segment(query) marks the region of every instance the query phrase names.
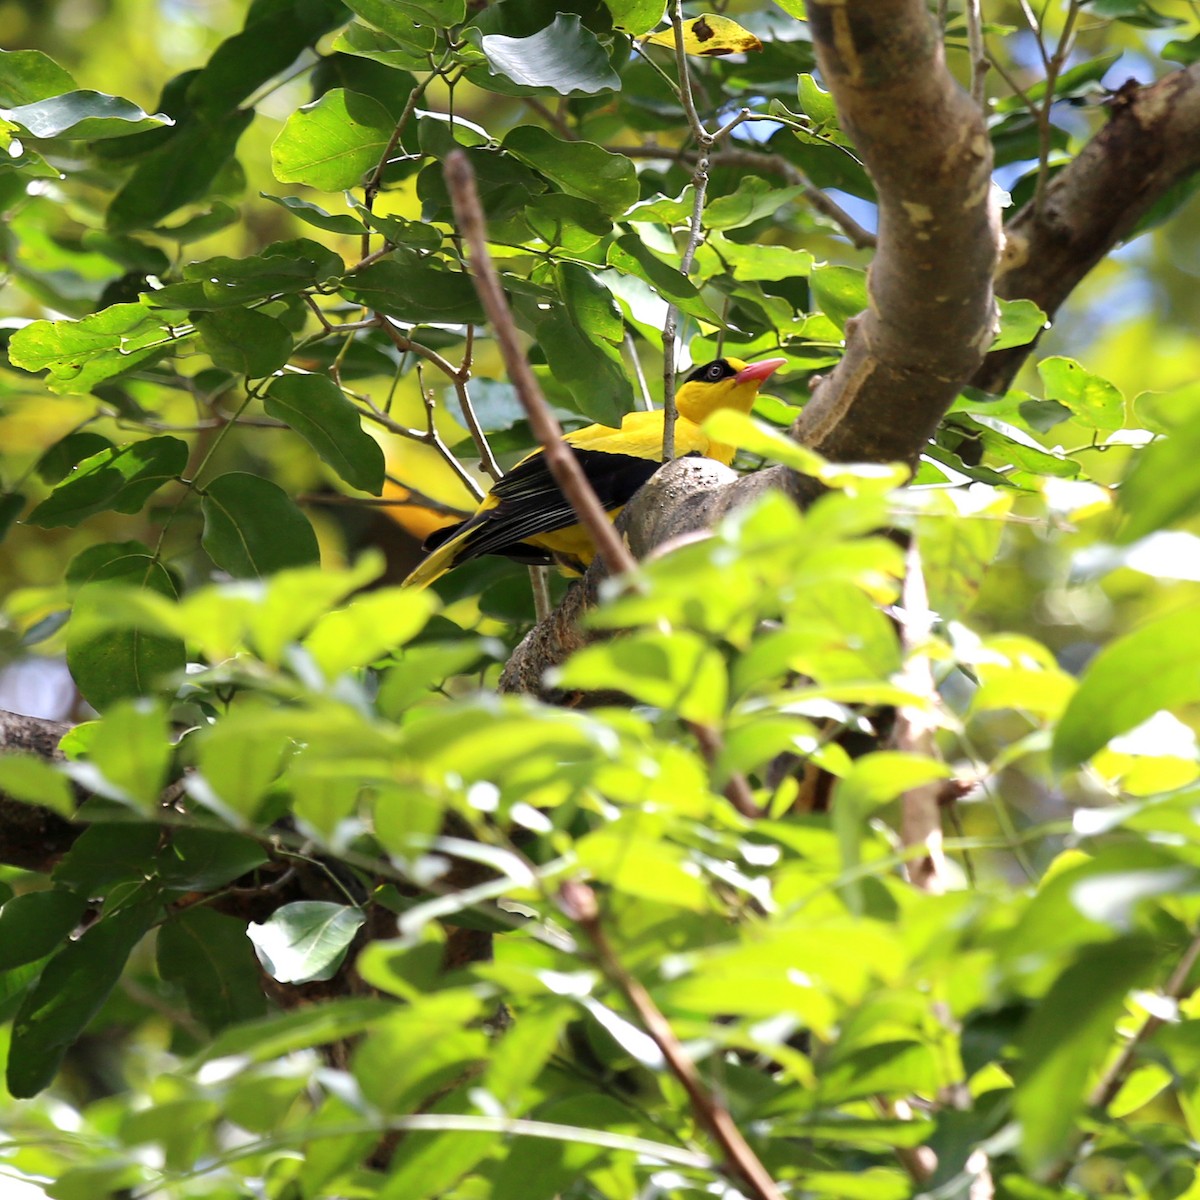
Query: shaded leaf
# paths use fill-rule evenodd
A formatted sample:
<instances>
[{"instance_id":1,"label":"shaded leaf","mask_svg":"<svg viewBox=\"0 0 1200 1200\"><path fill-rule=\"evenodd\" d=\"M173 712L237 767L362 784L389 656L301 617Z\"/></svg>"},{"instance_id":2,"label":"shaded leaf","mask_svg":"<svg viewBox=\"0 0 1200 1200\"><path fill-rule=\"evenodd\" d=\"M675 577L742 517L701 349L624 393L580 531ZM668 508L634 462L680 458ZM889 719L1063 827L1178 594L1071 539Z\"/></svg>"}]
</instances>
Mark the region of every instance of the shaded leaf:
<instances>
[{"instance_id":1,"label":"shaded leaf","mask_svg":"<svg viewBox=\"0 0 1200 1200\"><path fill-rule=\"evenodd\" d=\"M201 340L215 364L237 374L257 378L272 374L286 364L292 352L292 335L280 320L253 309L231 308L193 315L193 321L200 334Z\"/></svg>"},{"instance_id":2,"label":"shaded leaf","mask_svg":"<svg viewBox=\"0 0 1200 1200\"><path fill-rule=\"evenodd\" d=\"M384 454L378 442L363 430L358 409L327 376L289 374L273 381L264 399L265 412L285 423L302 436L324 461L350 486L378 495L382 492L385 472Z\"/></svg>"},{"instance_id":3,"label":"shaded leaf","mask_svg":"<svg viewBox=\"0 0 1200 1200\"><path fill-rule=\"evenodd\" d=\"M281 488L266 479L243 472L230 472L213 479L204 489L201 506L205 522L202 545L216 564L236 577L258 578L288 567L296 567L319 560L319 549L315 533L306 517Z\"/></svg>"},{"instance_id":4,"label":"shaded leaf","mask_svg":"<svg viewBox=\"0 0 1200 1200\"><path fill-rule=\"evenodd\" d=\"M504 147L519 159L549 178L568 194L592 201L608 215L623 214L638 198L637 176L631 161L623 155L613 153L594 143L583 141L566 141L537 126L523 125L512 130L505 136Z\"/></svg>"},{"instance_id":5,"label":"shaded leaf","mask_svg":"<svg viewBox=\"0 0 1200 1200\"><path fill-rule=\"evenodd\" d=\"M84 899L72 891L55 888L43 891L27 893L10 898L0 909L0 972L42 959L73 931L83 916L86 906Z\"/></svg>"}]
</instances>

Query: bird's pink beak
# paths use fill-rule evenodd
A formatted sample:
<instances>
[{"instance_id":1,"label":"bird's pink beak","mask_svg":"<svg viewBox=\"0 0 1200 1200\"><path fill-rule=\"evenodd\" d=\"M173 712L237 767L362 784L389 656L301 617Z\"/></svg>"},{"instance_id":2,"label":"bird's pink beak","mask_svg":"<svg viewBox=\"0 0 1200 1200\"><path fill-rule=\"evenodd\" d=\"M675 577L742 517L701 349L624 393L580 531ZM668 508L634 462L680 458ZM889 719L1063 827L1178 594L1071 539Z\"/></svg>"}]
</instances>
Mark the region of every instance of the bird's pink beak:
<instances>
[{"instance_id":1,"label":"bird's pink beak","mask_svg":"<svg viewBox=\"0 0 1200 1200\"><path fill-rule=\"evenodd\" d=\"M760 382L766 380L778 369L786 364L787 360L782 358L776 358L759 361L748 365L738 372L734 381L739 384L755 381Z\"/></svg>"}]
</instances>

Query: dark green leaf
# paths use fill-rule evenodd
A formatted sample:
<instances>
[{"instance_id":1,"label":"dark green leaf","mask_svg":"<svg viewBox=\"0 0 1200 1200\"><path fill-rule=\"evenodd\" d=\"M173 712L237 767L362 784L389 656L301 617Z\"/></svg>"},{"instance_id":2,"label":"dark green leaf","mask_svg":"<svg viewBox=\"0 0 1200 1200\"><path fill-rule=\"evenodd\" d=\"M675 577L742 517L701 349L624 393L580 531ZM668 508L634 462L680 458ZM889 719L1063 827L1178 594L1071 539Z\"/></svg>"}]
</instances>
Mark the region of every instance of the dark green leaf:
<instances>
[{"instance_id":1,"label":"dark green leaf","mask_svg":"<svg viewBox=\"0 0 1200 1200\"><path fill-rule=\"evenodd\" d=\"M1154 619L1104 647L1089 664L1054 733L1053 760L1060 770L1077 766L1103 747L1110 739L1137 726L1159 710L1200 701L1200 616L1195 609L1187 608Z\"/></svg>"},{"instance_id":2,"label":"dark green leaf","mask_svg":"<svg viewBox=\"0 0 1200 1200\"><path fill-rule=\"evenodd\" d=\"M814 298L823 313L831 319L838 328L844 330L846 322L866 309L868 302L866 276L864 271L854 268L833 266L816 268L811 272L810 283Z\"/></svg>"},{"instance_id":3,"label":"dark green leaf","mask_svg":"<svg viewBox=\"0 0 1200 1200\"><path fill-rule=\"evenodd\" d=\"M277 197L261 192L262 197L290 211L300 220L317 228L330 232L342 234L361 235L364 230L363 222L349 214L331 214L319 206L297 197Z\"/></svg>"},{"instance_id":4,"label":"dark green leaf","mask_svg":"<svg viewBox=\"0 0 1200 1200\"><path fill-rule=\"evenodd\" d=\"M53 876L55 883L83 895L98 895L115 882L142 882L152 868L160 840L160 828L155 822L131 822L94 824L87 827L54 869Z\"/></svg>"},{"instance_id":5,"label":"dark green leaf","mask_svg":"<svg viewBox=\"0 0 1200 1200\"><path fill-rule=\"evenodd\" d=\"M360 908L320 901L298 901L281 906L262 924L251 923L247 932L264 969L280 983L303 983L330 979L337 971L355 935L367 917Z\"/></svg>"},{"instance_id":6,"label":"dark green leaf","mask_svg":"<svg viewBox=\"0 0 1200 1200\"><path fill-rule=\"evenodd\" d=\"M590 201L560 193L549 193L534 199L525 209L523 216L530 229L550 246L557 246L570 253L582 253L611 232L612 222L599 206Z\"/></svg>"},{"instance_id":7,"label":"dark green leaf","mask_svg":"<svg viewBox=\"0 0 1200 1200\"><path fill-rule=\"evenodd\" d=\"M623 155L611 153L595 143L562 140L538 126L524 125L513 129L505 138L504 147L519 159L555 183L568 194L592 201L606 213L614 216L622 213L636 201L639 193L636 173L631 161Z\"/></svg>"},{"instance_id":8,"label":"dark green leaf","mask_svg":"<svg viewBox=\"0 0 1200 1200\"><path fill-rule=\"evenodd\" d=\"M485 56L490 77L485 84L488 90L518 95L549 91L565 96L593 95L601 92L619 90L622 82L610 65L607 54L594 34L582 25L578 14L559 12L552 24L528 37L516 38L499 34L481 35L478 30L466 29L466 36Z\"/></svg>"},{"instance_id":9,"label":"dark green leaf","mask_svg":"<svg viewBox=\"0 0 1200 1200\"><path fill-rule=\"evenodd\" d=\"M540 313L536 328L537 338L556 381L569 389L581 412L596 421L610 425L619 425L621 415L633 407L632 386L616 345L623 335L623 323L610 294L585 268L572 263L560 263L554 274L564 303L547 314Z\"/></svg>"},{"instance_id":10,"label":"dark green leaf","mask_svg":"<svg viewBox=\"0 0 1200 1200\"><path fill-rule=\"evenodd\" d=\"M161 848L157 857L156 873L165 888L177 891L211 891L230 883L267 862L268 857L259 844L252 839L230 831L183 827L174 830L168 843Z\"/></svg>"},{"instance_id":11,"label":"dark green leaf","mask_svg":"<svg viewBox=\"0 0 1200 1200\"><path fill-rule=\"evenodd\" d=\"M144 901L105 918L77 940L70 943L50 960L36 986L23 1002L15 1018L8 1062L8 1089L14 1097L29 1098L51 1083L66 1052L98 1011L123 971L126 959L154 921L158 911L156 903Z\"/></svg>"},{"instance_id":12,"label":"dark green leaf","mask_svg":"<svg viewBox=\"0 0 1200 1200\"><path fill-rule=\"evenodd\" d=\"M395 123L388 111L374 98L337 88L291 115L272 145L272 166L276 178L284 182L299 182L326 191L336 191L353 186L378 163L389 142Z\"/></svg>"},{"instance_id":13,"label":"dark green leaf","mask_svg":"<svg viewBox=\"0 0 1200 1200\"><path fill-rule=\"evenodd\" d=\"M81 461L114 446L108 438L90 431L77 431L66 436L44 453L37 463L37 475L45 482L52 485L59 483Z\"/></svg>"},{"instance_id":14,"label":"dark green leaf","mask_svg":"<svg viewBox=\"0 0 1200 1200\"><path fill-rule=\"evenodd\" d=\"M117 232L152 228L180 207L206 197L218 173L232 158L241 135L253 120L254 110L240 110L217 116L206 116L173 131L169 139L140 160L133 173L109 205L106 227Z\"/></svg>"},{"instance_id":15,"label":"dark green leaf","mask_svg":"<svg viewBox=\"0 0 1200 1200\"><path fill-rule=\"evenodd\" d=\"M26 518L26 522L46 528L76 524L94 514L112 509L126 513L138 513L153 492L182 473L187 464L188 448L185 442L171 436L159 436L101 452L86 459L43 501Z\"/></svg>"},{"instance_id":16,"label":"dark green leaf","mask_svg":"<svg viewBox=\"0 0 1200 1200\"><path fill-rule=\"evenodd\" d=\"M176 914L158 930L156 941L157 965L160 977L181 990L192 1014L213 1034L240 1022L260 1017L266 1012L259 971L243 922L202 907L193 907Z\"/></svg>"},{"instance_id":17,"label":"dark green leaf","mask_svg":"<svg viewBox=\"0 0 1200 1200\"><path fill-rule=\"evenodd\" d=\"M353 299L373 309L411 324L434 322L443 323L482 322L483 313L470 277L463 273L426 264L384 260L348 277L341 289Z\"/></svg>"},{"instance_id":18,"label":"dark green leaf","mask_svg":"<svg viewBox=\"0 0 1200 1200\"><path fill-rule=\"evenodd\" d=\"M716 325L724 324L720 318L702 298L694 284L677 270L655 256L636 234L627 234L608 246L607 263L626 274L633 274L651 285L662 298L686 313Z\"/></svg>"},{"instance_id":19,"label":"dark green leaf","mask_svg":"<svg viewBox=\"0 0 1200 1200\"><path fill-rule=\"evenodd\" d=\"M19 125L35 138L46 139L57 137L88 141L125 136L151 128L174 125L173 120L164 114L149 115L135 104L121 98L92 91L73 91L43 99L0 112L6 119Z\"/></svg>"},{"instance_id":20,"label":"dark green leaf","mask_svg":"<svg viewBox=\"0 0 1200 1200\"><path fill-rule=\"evenodd\" d=\"M216 564L234 577L257 578L286 568L319 562L319 549L316 536L306 517L281 488L262 477L241 472L230 472L216 478L205 487L202 502L204 525L202 545Z\"/></svg>"},{"instance_id":21,"label":"dark green leaf","mask_svg":"<svg viewBox=\"0 0 1200 1200\"><path fill-rule=\"evenodd\" d=\"M9 899L0 910L0 972L38 960L51 952L75 929L83 915L86 906L84 900L76 893L56 888L48 890L23 894Z\"/></svg>"},{"instance_id":22,"label":"dark green leaf","mask_svg":"<svg viewBox=\"0 0 1200 1200\"><path fill-rule=\"evenodd\" d=\"M115 304L77 321L35 321L16 332L10 341L9 354L11 363L30 371L50 370L50 390L60 393L85 393L99 383L116 377L157 359L174 348L171 326L182 322L182 314L155 310L142 303Z\"/></svg>"},{"instance_id":23,"label":"dark green leaf","mask_svg":"<svg viewBox=\"0 0 1200 1200\"><path fill-rule=\"evenodd\" d=\"M327 376L310 375L285 375L273 381L264 399L265 412L287 424L304 438L327 464L351 486L378 496L382 492L385 470L384 454L377 441L363 430L358 409Z\"/></svg>"},{"instance_id":24,"label":"dark green leaf","mask_svg":"<svg viewBox=\"0 0 1200 1200\"><path fill-rule=\"evenodd\" d=\"M1127 993L1148 980L1158 959L1153 945L1143 938L1127 937L1096 946L1086 946L1043 997L1017 1039L1022 1058L1013 1104L1024 1129L1018 1152L1030 1170L1040 1170L1051 1164L1067 1148L1076 1120L1086 1104L1088 1076L1104 1062L1114 1041L1114 1024L1122 1014Z\"/></svg>"},{"instance_id":25,"label":"dark green leaf","mask_svg":"<svg viewBox=\"0 0 1200 1200\"><path fill-rule=\"evenodd\" d=\"M412 37L402 42L379 30L356 21L350 23L334 41L333 49L341 54L359 57L397 71L428 67L428 56L437 43L436 30L421 28L414 28ZM399 15L390 23L399 24Z\"/></svg>"},{"instance_id":26,"label":"dark green leaf","mask_svg":"<svg viewBox=\"0 0 1200 1200\"><path fill-rule=\"evenodd\" d=\"M230 308L193 314L193 320L205 348L216 365L237 374L255 378L267 376L283 367L291 355L293 343L288 329L278 319L252 309Z\"/></svg>"},{"instance_id":27,"label":"dark green leaf","mask_svg":"<svg viewBox=\"0 0 1200 1200\"><path fill-rule=\"evenodd\" d=\"M0 492L0 542L4 539L12 526L23 510L27 499L22 493Z\"/></svg>"}]
</instances>

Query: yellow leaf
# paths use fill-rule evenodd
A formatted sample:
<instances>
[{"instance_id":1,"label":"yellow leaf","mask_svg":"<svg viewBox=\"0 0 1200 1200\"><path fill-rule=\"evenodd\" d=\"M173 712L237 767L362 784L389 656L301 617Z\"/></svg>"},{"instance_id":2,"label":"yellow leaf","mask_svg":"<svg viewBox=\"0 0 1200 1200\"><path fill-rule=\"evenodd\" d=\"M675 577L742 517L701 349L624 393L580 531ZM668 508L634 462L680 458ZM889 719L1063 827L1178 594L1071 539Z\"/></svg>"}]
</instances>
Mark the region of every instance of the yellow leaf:
<instances>
[{"instance_id":1,"label":"yellow leaf","mask_svg":"<svg viewBox=\"0 0 1200 1200\"><path fill-rule=\"evenodd\" d=\"M762 50L762 43L754 34L727 17L707 14L683 23L684 43L685 52L690 55L711 57ZM674 49L675 43L674 28L644 36L641 41Z\"/></svg>"}]
</instances>

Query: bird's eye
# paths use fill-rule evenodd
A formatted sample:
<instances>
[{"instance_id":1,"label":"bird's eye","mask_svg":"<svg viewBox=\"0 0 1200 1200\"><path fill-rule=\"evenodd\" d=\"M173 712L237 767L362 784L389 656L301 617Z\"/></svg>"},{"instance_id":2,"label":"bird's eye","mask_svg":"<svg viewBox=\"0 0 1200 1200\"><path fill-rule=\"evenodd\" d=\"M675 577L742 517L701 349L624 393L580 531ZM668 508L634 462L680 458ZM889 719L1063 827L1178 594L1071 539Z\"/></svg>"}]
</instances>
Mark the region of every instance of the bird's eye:
<instances>
[{"instance_id":1,"label":"bird's eye","mask_svg":"<svg viewBox=\"0 0 1200 1200\"><path fill-rule=\"evenodd\" d=\"M714 381L720 380L724 373L722 363L713 363L708 369L706 374L709 380Z\"/></svg>"}]
</instances>

